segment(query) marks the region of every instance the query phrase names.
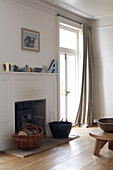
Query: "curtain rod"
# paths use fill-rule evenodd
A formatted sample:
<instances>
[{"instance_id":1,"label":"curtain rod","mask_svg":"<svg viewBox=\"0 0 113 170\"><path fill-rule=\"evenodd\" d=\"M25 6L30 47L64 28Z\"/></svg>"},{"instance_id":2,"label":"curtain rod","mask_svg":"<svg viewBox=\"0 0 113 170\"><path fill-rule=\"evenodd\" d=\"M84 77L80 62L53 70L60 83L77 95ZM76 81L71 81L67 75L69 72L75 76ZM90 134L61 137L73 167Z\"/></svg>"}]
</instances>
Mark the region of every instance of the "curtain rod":
<instances>
[{"instance_id":1,"label":"curtain rod","mask_svg":"<svg viewBox=\"0 0 113 170\"><path fill-rule=\"evenodd\" d=\"M64 16L60 14L57 14L57 16L60 16L71 21L75 22L79 24L83 24L82 23L69 18Z\"/></svg>"}]
</instances>

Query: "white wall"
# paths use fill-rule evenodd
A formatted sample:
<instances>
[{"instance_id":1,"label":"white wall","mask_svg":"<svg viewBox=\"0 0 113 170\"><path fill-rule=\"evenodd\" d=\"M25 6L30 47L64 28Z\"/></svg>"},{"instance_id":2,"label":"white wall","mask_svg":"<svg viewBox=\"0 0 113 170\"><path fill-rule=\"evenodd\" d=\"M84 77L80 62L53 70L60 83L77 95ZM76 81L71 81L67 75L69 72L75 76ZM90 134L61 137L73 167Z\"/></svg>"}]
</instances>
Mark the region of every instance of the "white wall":
<instances>
[{"instance_id":1,"label":"white wall","mask_svg":"<svg viewBox=\"0 0 113 170\"><path fill-rule=\"evenodd\" d=\"M113 117L113 19L112 17L108 17L106 18L102 18L93 23L93 53L94 75L94 80L93 97L94 95L93 102L93 117L96 119L104 117Z\"/></svg>"},{"instance_id":2,"label":"white wall","mask_svg":"<svg viewBox=\"0 0 113 170\"><path fill-rule=\"evenodd\" d=\"M56 57L56 17L36 10L29 7L27 7L14 3L14 4L9 2L9 3L2 0L0 2L0 65L4 63L6 61L12 64L16 64L20 66L25 66L23 65L27 64L34 67L35 66L42 67L42 65L46 65L49 66L52 60L57 58ZM36 52L25 51L21 50L21 29L22 27L41 32L40 33L40 53Z\"/></svg>"}]
</instances>

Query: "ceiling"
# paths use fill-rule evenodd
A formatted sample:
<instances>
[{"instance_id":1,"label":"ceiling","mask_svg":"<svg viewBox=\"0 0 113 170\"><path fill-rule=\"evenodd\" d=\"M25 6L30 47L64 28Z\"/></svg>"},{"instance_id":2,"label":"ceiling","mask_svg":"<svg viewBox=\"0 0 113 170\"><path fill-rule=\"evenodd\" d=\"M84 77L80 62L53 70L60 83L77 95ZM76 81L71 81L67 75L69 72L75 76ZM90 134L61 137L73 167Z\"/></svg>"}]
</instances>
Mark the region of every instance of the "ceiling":
<instances>
[{"instance_id":1,"label":"ceiling","mask_svg":"<svg viewBox=\"0 0 113 170\"><path fill-rule=\"evenodd\" d=\"M70 12L78 15L84 17L88 19L97 19L102 17L111 16L113 15L113 0L11 0L22 4L29 6L36 8L34 9L38 9L39 8L39 4L46 7L49 6L51 6L52 9L56 9L56 10L60 9L61 10L68 11Z\"/></svg>"},{"instance_id":2,"label":"ceiling","mask_svg":"<svg viewBox=\"0 0 113 170\"><path fill-rule=\"evenodd\" d=\"M58 7L59 6L68 10L70 10L70 11L85 17L88 18L96 19L101 17L112 16L113 14L113 0L39 0L44 2L46 3L50 3L48 4L54 5Z\"/></svg>"}]
</instances>

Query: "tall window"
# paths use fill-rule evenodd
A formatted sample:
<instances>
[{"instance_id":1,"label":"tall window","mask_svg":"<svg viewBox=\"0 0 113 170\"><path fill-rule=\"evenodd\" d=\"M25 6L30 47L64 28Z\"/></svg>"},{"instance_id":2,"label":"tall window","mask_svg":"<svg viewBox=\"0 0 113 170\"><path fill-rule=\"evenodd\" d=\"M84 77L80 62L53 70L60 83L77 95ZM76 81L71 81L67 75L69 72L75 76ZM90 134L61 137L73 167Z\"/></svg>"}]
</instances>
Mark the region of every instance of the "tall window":
<instances>
[{"instance_id":1,"label":"tall window","mask_svg":"<svg viewBox=\"0 0 113 170\"><path fill-rule=\"evenodd\" d=\"M59 59L60 63L60 119L65 118L74 123L75 117L76 117L78 102L78 92L79 84L78 86L79 78L78 74L79 68L78 62L79 58L79 29L74 26L63 22L59 22L59 42L60 56L59 54L60 60Z\"/></svg>"}]
</instances>

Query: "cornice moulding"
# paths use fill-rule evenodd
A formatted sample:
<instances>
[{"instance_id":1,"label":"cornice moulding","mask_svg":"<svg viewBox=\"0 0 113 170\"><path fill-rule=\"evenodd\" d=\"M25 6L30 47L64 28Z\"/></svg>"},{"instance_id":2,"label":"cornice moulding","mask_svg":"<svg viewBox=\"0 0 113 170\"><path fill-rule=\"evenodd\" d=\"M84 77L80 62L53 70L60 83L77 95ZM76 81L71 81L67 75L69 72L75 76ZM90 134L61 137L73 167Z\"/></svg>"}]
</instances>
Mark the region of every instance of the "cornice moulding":
<instances>
[{"instance_id":1,"label":"cornice moulding","mask_svg":"<svg viewBox=\"0 0 113 170\"><path fill-rule=\"evenodd\" d=\"M62 7L56 7L52 6L48 3L45 3L44 0L40 1L41 0L36 1L38 0L3 0L1 1L11 3L17 5L21 5L29 7L34 9L45 13L50 15L55 16L58 14L64 15L65 16L76 21L79 21L83 23L89 23L90 20L85 18L83 18L83 17L73 13L74 12L70 12L69 10L61 8Z\"/></svg>"}]
</instances>

